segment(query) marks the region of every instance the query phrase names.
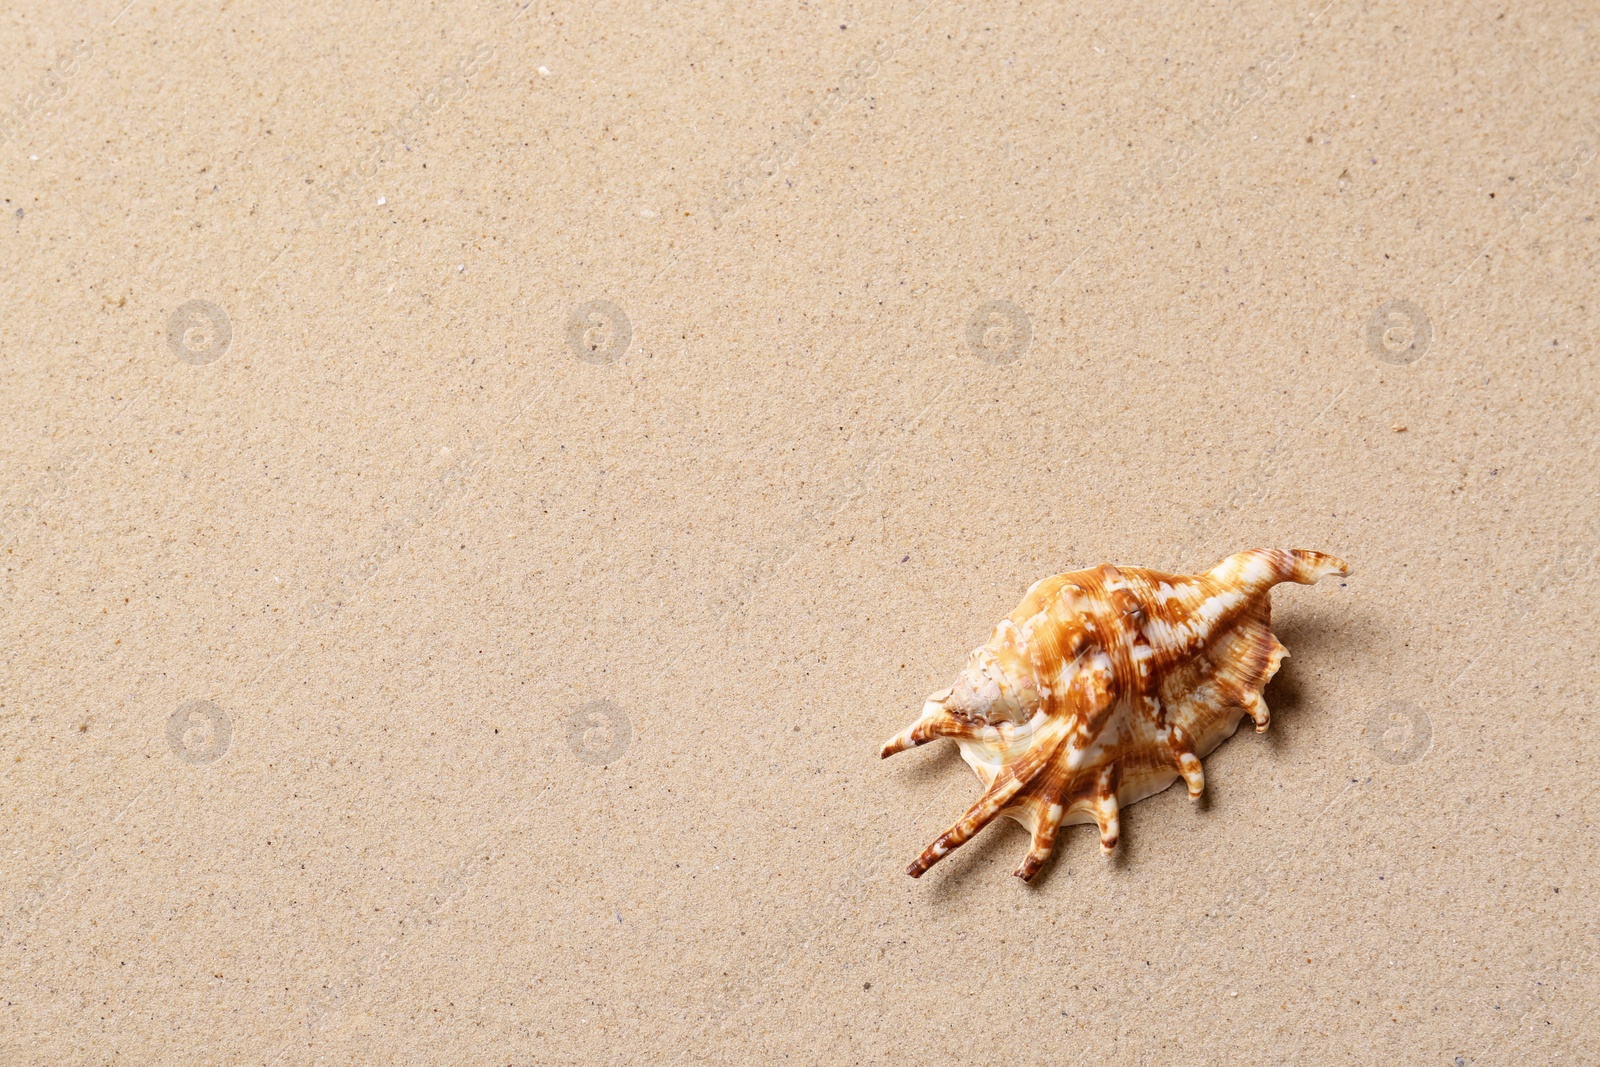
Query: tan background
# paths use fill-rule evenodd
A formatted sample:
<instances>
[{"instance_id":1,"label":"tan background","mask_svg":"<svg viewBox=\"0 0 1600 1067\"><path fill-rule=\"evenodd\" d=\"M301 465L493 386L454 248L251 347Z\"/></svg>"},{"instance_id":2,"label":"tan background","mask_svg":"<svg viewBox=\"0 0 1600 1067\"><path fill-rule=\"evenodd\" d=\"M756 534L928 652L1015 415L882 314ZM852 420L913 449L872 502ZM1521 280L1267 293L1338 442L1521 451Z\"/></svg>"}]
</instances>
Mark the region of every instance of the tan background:
<instances>
[{"instance_id":1,"label":"tan background","mask_svg":"<svg viewBox=\"0 0 1600 1067\"><path fill-rule=\"evenodd\" d=\"M1596 812L1596 269L1600 264L1600 16L1580 5L1202 4L395 5L14 0L0 17L4 593L0 1061L9 1064L1117 1063L1482 1065L1600 1061ZM1209 801L1195 808L1179 788L1128 809L1115 859L1079 826L1033 887L1010 877L1027 838L1004 823L916 882L900 871L978 792L951 745L877 761L875 754L1040 576L1107 561L1189 571L1250 545L1321 548L1351 561L1350 580L1277 592L1277 630L1294 655L1270 690L1272 732L1237 735L1208 760ZM621 320L569 322L588 301L611 301Z\"/></svg>"}]
</instances>

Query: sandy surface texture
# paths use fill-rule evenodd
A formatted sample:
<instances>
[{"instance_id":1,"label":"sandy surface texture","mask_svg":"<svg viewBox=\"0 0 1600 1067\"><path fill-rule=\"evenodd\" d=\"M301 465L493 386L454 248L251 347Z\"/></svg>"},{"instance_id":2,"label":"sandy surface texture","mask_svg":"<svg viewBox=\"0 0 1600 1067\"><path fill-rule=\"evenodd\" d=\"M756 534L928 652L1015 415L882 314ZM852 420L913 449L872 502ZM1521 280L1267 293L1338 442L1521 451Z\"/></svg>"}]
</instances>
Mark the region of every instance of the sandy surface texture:
<instances>
[{"instance_id":1,"label":"sandy surface texture","mask_svg":"<svg viewBox=\"0 0 1600 1067\"><path fill-rule=\"evenodd\" d=\"M1578 4L1230 3L350 3L12 0L0 14L0 1063L42 1065L1102 1064L1484 1066L1600 1062L1600 788L1596 765L1600 221L1600 16ZM1350 578L1276 590L1274 628L1293 656L1267 690L1273 728L1234 735L1207 759L1204 802L1175 787L1122 811L1122 843L1104 859L1093 826L1072 826L1033 885L1011 877L1028 835L1003 819L917 881L903 869L980 791L948 740L880 762L878 752L1040 577L1108 562L1190 573L1250 546L1319 549L1350 561Z\"/></svg>"}]
</instances>

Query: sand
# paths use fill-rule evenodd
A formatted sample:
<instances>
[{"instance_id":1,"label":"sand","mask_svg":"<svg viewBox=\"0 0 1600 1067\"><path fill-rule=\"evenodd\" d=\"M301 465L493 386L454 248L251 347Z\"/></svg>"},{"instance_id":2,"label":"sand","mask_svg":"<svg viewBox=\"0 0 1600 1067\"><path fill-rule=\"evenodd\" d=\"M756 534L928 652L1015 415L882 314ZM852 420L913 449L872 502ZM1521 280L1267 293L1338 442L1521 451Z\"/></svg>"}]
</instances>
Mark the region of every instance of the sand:
<instances>
[{"instance_id":1,"label":"sand","mask_svg":"<svg viewBox=\"0 0 1600 1067\"><path fill-rule=\"evenodd\" d=\"M21 3L0 17L1 618L0 1061L9 1064L1428 1064L1589 1063L1600 1061L1595 753L1600 121L1594 18L1572 6L976 4L538 5ZM1203 803L1174 788L1124 810L1118 852L1103 859L1092 827L1072 827L1032 886L1011 877L1027 835L999 823L917 881L902 870L979 792L948 741L881 763L876 754L1039 577L1109 561L1190 573L1247 546L1312 547L1350 560L1350 579L1276 591L1275 628L1293 655L1268 690L1272 730L1237 734L1209 757Z\"/></svg>"}]
</instances>

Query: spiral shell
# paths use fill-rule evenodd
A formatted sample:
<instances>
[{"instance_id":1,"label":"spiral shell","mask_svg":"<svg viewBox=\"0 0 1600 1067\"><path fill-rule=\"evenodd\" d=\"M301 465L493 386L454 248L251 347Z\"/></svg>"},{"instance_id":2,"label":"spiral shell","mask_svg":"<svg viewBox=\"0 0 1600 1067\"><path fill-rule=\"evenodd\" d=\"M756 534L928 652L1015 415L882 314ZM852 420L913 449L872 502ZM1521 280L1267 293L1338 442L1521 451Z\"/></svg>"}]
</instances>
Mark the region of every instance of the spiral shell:
<instances>
[{"instance_id":1,"label":"spiral shell","mask_svg":"<svg viewBox=\"0 0 1600 1067\"><path fill-rule=\"evenodd\" d=\"M1270 722L1262 691L1288 653L1270 631L1270 589L1279 582L1314 583L1326 575L1348 575L1345 561L1310 550L1255 550L1232 555L1203 574L1185 576L1107 565L1046 578L1031 587L1016 610L997 625L989 642L976 650L951 687L928 698L918 721L882 746L883 758L941 737L952 737L986 788L979 800L906 869L916 878L1000 815L1010 816L1033 834L1030 850L1015 874L1031 880L1050 855L1062 824L1094 822L1108 855L1119 840L1119 808L1165 789L1181 775L1195 799L1205 788L1201 759L1234 732L1246 713L1261 732Z\"/></svg>"}]
</instances>

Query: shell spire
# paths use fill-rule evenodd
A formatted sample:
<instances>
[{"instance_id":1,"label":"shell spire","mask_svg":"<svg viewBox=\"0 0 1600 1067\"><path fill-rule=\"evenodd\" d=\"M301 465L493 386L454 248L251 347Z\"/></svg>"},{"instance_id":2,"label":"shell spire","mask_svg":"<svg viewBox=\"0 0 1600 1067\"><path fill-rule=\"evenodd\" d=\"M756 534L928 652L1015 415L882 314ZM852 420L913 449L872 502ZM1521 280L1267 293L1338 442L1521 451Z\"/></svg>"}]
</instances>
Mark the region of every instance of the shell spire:
<instances>
[{"instance_id":1,"label":"shell spire","mask_svg":"<svg viewBox=\"0 0 1600 1067\"><path fill-rule=\"evenodd\" d=\"M906 872L916 878L1000 815L1015 819L1033 834L1030 849L1015 874L1030 880L1049 858L1062 825L1093 822L1108 855L1120 836L1119 809L1183 779L1194 799L1204 790L1203 757L1234 732L1247 713L1260 733L1271 720L1261 693L1287 653L1270 629L1270 590L1282 581L1311 585L1326 576L1349 574L1345 561L1314 551L1257 549L1234 554L1200 575L1176 575L1110 565L1048 577L1031 587L1016 610L997 625L989 642L975 651L950 688L929 696L917 721L882 746L883 758L944 736L954 739L986 789L975 804L911 863Z\"/></svg>"}]
</instances>

